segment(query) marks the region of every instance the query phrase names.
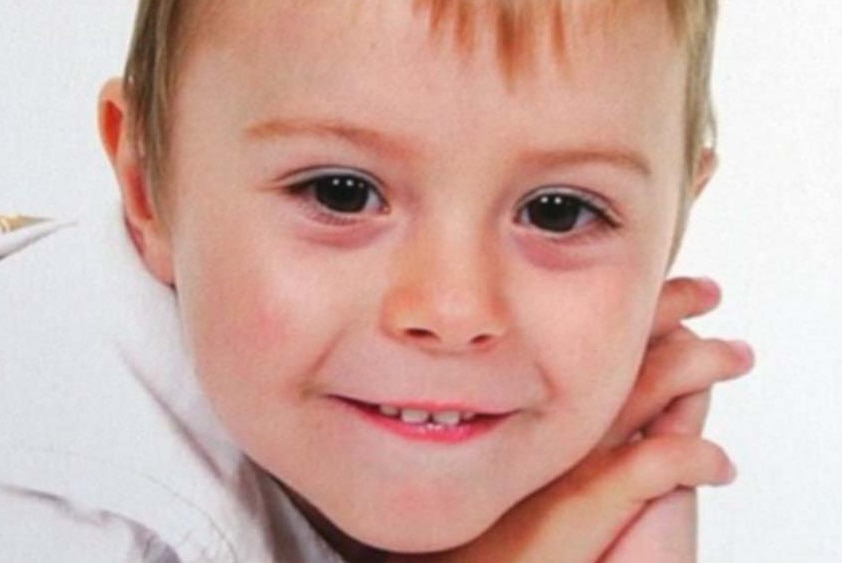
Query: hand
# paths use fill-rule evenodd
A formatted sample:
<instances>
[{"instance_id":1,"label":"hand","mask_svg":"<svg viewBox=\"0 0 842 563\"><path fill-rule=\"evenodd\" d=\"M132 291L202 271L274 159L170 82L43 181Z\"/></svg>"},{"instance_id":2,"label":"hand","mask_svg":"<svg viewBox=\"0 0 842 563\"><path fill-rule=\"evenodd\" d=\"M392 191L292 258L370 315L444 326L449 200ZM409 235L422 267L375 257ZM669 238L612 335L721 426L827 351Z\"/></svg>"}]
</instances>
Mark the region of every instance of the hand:
<instances>
[{"instance_id":1,"label":"hand","mask_svg":"<svg viewBox=\"0 0 842 563\"><path fill-rule=\"evenodd\" d=\"M484 561L528 562L601 563L645 562L650 563L684 562L695 560L695 502L692 488L703 485L722 485L733 481L735 469L721 448L700 438L713 385L746 372L753 363L751 352L744 344L699 338L681 324L686 319L712 311L719 302L719 291L713 283L680 278L666 283L663 290L650 343L632 393L604 439L580 464L553 483L524 500L504 516L486 533L466 546L442 554L419 556L406 560L448 563Z\"/></svg>"},{"instance_id":2,"label":"hand","mask_svg":"<svg viewBox=\"0 0 842 563\"><path fill-rule=\"evenodd\" d=\"M753 353L744 343L716 340L702 340L680 324L686 316L705 313L718 304L720 295L717 287L713 283L678 280L666 285L649 350L634 391L602 447L621 443L637 432L644 438L672 437L699 438L703 429L710 402L710 376L730 377L745 373L753 363ZM640 561L663 563L696 561L696 494L694 490L682 488L649 502L614 543L613 547L600 559L601 563L628 563ZM686 393L669 401L670 390L684 387ZM683 382L671 381L669 376L681 378Z\"/></svg>"}]
</instances>

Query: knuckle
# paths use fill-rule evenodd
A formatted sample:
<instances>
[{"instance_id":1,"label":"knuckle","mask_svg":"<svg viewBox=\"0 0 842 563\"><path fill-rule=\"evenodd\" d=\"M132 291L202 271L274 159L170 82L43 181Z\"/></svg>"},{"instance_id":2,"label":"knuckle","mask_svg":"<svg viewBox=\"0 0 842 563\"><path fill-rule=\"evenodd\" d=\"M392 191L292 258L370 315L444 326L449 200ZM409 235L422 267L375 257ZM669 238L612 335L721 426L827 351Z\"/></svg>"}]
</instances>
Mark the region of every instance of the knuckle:
<instances>
[{"instance_id":1,"label":"knuckle","mask_svg":"<svg viewBox=\"0 0 842 563\"><path fill-rule=\"evenodd\" d=\"M708 312L715 308L721 300L719 288L713 281L684 277L667 280L662 289L656 319L656 335L660 335L679 324L682 319L699 316Z\"/></svg>"},{"instance_id":2,"label":"knuckle","mask_svg":"<svg viewBox=\"0 0 842 563\"><path fill-rule=\"evenodd\" d=\"M721 300L721 292L718 285L711 280L706 279L684 278L677 278L673 290L677 294L676 299L680 300L683 309L686 315L690 316L700 314L710 310L716 306Z\"/></svg>"},{"instance_id":3,"label":"knuckle","mask_svg":"<svg viewBox=\"0 0 842 563\"><path fill-rule=\"evenodd\" d=\"M642 440L633 448L629 451L627 460L634 473L641 478L659 474L670 470L674 465L674 461L683 457L680 452L686 449L685 443L689 440L682 436L661 436Z\"/></svg>"},{"instance_id":4,"label":"knuckle","mask_svg":"<svg viewBox=\"0 0 842 563\"><path fill-rule=\"evenodd\" d=\"M713 369L726 375L737 375L743 373L750 368L753 361L750 349L746 349L745 345L720 339L709 339L706 344L707 351Z\"/></svg>"},{"instance_id":5,"label":"knuckle","mask_svg":"<svg viewBox=\"0 0 842 563\"><path fill-rule=\"evenodd\" d=\"M690 308L701 300L703 292L698 281L691 278L678 278L670 281L668 285L668 292L670 296L683 306L683 308Z\"/></svg>"},{"instance_id":6,"label":"knuckle","mask_svg":"<svg viewBox=\"0 0 842 563\"><path fill-rule=\"evenodd\" d=\"M730 467L730 462L724 451L717 445L697 437L675 435L645 439L635 448L629 451L626 461L631 478L643 495L651 497L663 495L679 486L693 487L705 484L715 484L725 481Z\"/></svg>"},{"instance_id":7,"label":"knuckle","mask_svg":"<svg viewBox=\"0 0 842 563\"><path fill-rule=\"evenodd\" d=\"M698 284L694 279L687 277L682 277L671 280L668 283L672 290L682 295L688 296L689 295L694 295Z\"/></svg>"},{"instance_id":8,"label":"knuckle","mask_svg":"<svg viewBox=\"0 0 842 563\"><path fill-rule=\"evenodd\" d=\"M641 389L648 393L660 393L666 390L671 390L682 381L687 379L687 371L693 366L693 357L699 347L699 339L683 339L662 343L657 347L650 350L640 382Z\"/></svg>"},{"instance_id":9,"label":"knuckle","mask_svg":"<svg viewBox=\"0 0 842 563\"><path fill-rule=\"evenodd\" d=\"M752 365L750 353L742 351L732 343L719 339L706 339L692 338L670 343L653 355L653 363L648 369L659 376L650 375L646 384L651 386L650 391L657 391L667 386L671 389L677 385L687 392L700 390L717 381L745 373Z\"/></svg>"}]
</instances>

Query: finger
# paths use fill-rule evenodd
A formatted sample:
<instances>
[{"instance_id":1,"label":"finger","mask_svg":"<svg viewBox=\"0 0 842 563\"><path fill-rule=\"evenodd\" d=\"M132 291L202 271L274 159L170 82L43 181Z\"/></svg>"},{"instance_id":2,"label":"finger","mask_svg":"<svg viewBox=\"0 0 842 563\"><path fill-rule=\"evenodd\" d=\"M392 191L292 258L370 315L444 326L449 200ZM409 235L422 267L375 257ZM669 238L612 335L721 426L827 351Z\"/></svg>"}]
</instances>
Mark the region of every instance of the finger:
<instances>
[{"instance_id":1,"label":"finger","mask_svg":"<svg viewBox=\"0 0 842 563\"><path fill-rule=\"evenodd\" d=\"M684 325L679 325L679 326L669 331L659 338L651 341L650 343L650 347L655 347L666 343L682 341L683 340L697 340L701 338L691 329Z\"/></svg>"},{"instance_id":2,"label":"finger","mask_svg":"<svg viewBox=\"0 0 842 563\"><path fill-rule=\"evenodd\" d=\"M648 504L642 512L622 534L618 541L613 544L608 552L600 558L599 563L627 563L631 561L656 562L680 562L694 561L697 550L697 492L693 489L679 489Z\"/></svg>"},{"instance_id":3,"label":"finger","mask_svg":"<svg viewBox=\"0 0 842 563\"><path fill-rule=\"evenodd\" d=\"M723 485L731 483L736 475L736 470L724 450L716 444L696 437L680 436L660 436L652 438L647 438L626 446L617 453L617 462L611 465L602 477L606 482L605 498L608 503L611 499L634 503L645 502L660 497L681 487L693 488L705 485Z\"/></svg>"},{"instance_id":4,"label":"finger","mask_svg":"<svg viewBox=\"0 0 842 563\"><path fill-rule=\"evenodd\" d=\"M585 483L575 483L576 476L561 487L563 503L556 500L556 517L542 520L556 524L550 531L542 530L548 537L544 540L558 546L581 547L582 552L565 554L564 561L593 561L602 555L649 503L679 490L708 485L723 485L732 482L736 473L731 462L723 450L715 444L696 438L671 436L647 439L629 445L596 462L597 468L582 467ZM601 546L596 552L584 552L589 547Z\"/></svg>"},{"instance_id":5,"label":"finger","mask_svg":"<svg viewBox=\"0 0 842 563\"><path fill-rule=\"evenodd\" d=\"M671 279L665 283L660 296L656 312L652 334L653 338L658 338L679 327L684 319L700 316L715 309L721 300L721 291L716 282L706 278L685 278Z\"/></svg>"},{"instance_id":6,"label":"finger","mask_svg":"<svg viewBox=\"0 0 842 563\"><path fill-rule=\"evenodd\" d=\"M703 430L709 410L711 399L711 391L705 391L696 393L677 399L670 404L661 415L655 418L644 430L644 435L650 437L671 435L700 436Z\"/></svg>"},{"instance_id":7,"label":"finger","mask_svg":"<svg viewBox=\"0 0 842 563\"><path fill-rule=\"evenodd\" d=\"M590 563L599 559L648 503L681 488L726 484L733 480L735 471L725 452L715 444L696 438L671 436L646 439L613 451L606 455L595 454L559 480L525 500L505 514L488 532L470 544L445 553L416 557L407 557L398 560L446 563L485 561L517 561L521 563L543 563L549 560L573 563Z\"/></svg>"},{"instance_id":8,"label":"finger","mask_svg":"<svg viewBox=\"0 0 842 563\"><path fill-rule=\"evenodd\" d=\"M754 362L754 356L750 347L743 342L712 339L682 338L664 340L649 349L639 376L629 397L606 436L602 446L610 448L626 441L632 435L640 431L663 411L676 398L704 391L716 383L742 375L750 370Z\"/></svg>"}]
</instances>

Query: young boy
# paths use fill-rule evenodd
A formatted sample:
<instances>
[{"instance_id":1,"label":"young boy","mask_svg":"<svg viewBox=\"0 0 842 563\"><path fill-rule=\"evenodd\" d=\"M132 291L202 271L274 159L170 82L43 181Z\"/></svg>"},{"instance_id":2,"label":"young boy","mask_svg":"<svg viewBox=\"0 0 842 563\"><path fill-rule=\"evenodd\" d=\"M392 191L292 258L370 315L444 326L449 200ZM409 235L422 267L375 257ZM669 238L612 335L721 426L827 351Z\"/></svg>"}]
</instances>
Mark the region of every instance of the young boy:
<instances>
[{"instance_id":1,"label":"young boy","mask_svg":"<svg viewBox=\"0 0 842 563\"><path fill-rule=\"evenodd\" d=\"M12 357L3 359L2 509L15 514L1 541L13 555L80 553L82 559L243 561L408 558L451 561L683 561L693 556L693 500L686 488L733 480L733 469L722 451L699 438L712 384L747 371L752 359L743 344L697 338L680 322L714 307L719 296L711 282L683 280L663 285L690 204L712 174L714 159L704 140L711 123L708 82L715 1L424 1L362 0L352 3L269 0L212 3L142 0L125 80L106 85L99 105L102 137L122 191L121 219L58 234L3 262L3 334ZM48 255L79 254L76 271L56 271Z\"/></svg>"}]
</instances>

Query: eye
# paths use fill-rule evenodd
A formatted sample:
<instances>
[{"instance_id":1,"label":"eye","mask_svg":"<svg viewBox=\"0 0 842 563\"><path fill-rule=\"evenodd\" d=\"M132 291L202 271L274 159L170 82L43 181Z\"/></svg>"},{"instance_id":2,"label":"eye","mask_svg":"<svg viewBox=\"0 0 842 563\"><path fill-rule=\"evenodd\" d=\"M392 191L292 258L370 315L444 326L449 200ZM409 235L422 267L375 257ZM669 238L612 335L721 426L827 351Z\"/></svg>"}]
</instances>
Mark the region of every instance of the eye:
<instances>
[{"instance_id":1,"label":"eye","mask_svg":"<svg viewBox=\"0 0 842 563\"><path fill-rule=\"evenodd\" d=\"M616 227L617 223L612 217L607 204L595 196L583 193L576 193L568 189L557 188L541 191L525 200L519 207L517 213L517 222L534 227L552 234L564 234L579 230L596 221L601 221L611 227Z\"/></svg>"},{"instance_id":2,"label":"eye","mask_svg":"<svg viewBox=\"0 0 842 563\"><path fill-rule=\"evenodd\" d=\"M287 188L288 192L295 196L304 198L315 207L317 212L343 216L350 216L384 212L389 208L373 182L358 173L344 172L332 172L328 171L316 175L312 174L307 177L295 181Z\"/></svg>"}]
</instances>

